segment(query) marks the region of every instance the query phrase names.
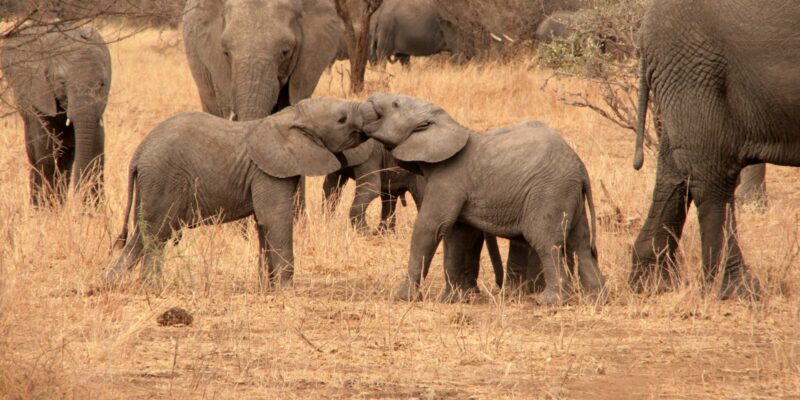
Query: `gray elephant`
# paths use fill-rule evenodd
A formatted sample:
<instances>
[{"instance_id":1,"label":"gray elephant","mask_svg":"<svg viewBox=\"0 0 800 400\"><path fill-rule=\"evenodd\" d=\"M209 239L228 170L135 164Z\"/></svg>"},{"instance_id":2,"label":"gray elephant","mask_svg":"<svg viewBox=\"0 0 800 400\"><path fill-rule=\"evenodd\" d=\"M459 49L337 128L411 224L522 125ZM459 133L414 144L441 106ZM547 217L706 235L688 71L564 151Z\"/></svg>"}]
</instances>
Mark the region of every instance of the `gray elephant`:
<instances>
[{"instance_id":1,"label":"gray elephant","mask_svg":"<svg viewBox=\"0 0 800 400\"><path fill-rule=\"evenodd\" d=\"M410 192L418 209L421 202L421 197L419 185L424 185L423 179L417 175L405 169L399 167L397 162L381 144L373 140L369 140L361 145L370 155L363 163L349 165L342 169L326 176L323 185L325 200L331 211L335 210L340 192L348 180L354 180L356 185L356 193L349 212L349 217L354 228L361 234L369 234L370 230L367 224L365 216L369 204L379 196L381 200L381 215L379 231L387 230L393 231L395 227L395 213L398 199L405 205L405 194Z\"/></svg>"},{"instance_id":2,"label":"gray elephant","mask_svg":"<svg viewBox=\"0 0 800 400\"><path fill-rule=\"evenodd\" d=\"M293 194L300 175L323 175L339 169L349 156L356 162L369 156L367 152L338 153L355 147L366 139L362 130L363 123L375 120L372 108L356 102L325 98L304 100L264 119L246 122L233 122L204 113L181 113L163 122L146 137L134 153L129 170L128 197L123 228L116 244L124 246L122 253L106 272L106 281L111 284L117 283L143 258L142 279L160 278L159 252L176 230L214 222L228 222L254 215L257 226L260 253L259 264L259 282L262 288L269 282L278 287L291 286L293 277ZM128 219L133 204L136 225L132 237L128 240Z\"/></svg>"},{"instance_id":3,"label":"gray elephant","mask_svg":"<svg viewBox=\"0 0 800 400\"><path fill-rule=\"evenodd\" d=\"M15 94L17 108L23 120L27 155L32 168L30 172L30 202L36 206L46 204L51 197L47 190L55 190L55 202L62 202L66 197L66 190L73 181L76 192L86 184L90 185L87 194L91 202L96 202L101 196L104 161L104 137L103 116L107 103L111 80L111 64L109 52L101 35L88 28L64 28L56 32L47 32L43 29L30 29L17 36L6 39L0 60L0 69Z\"/></svg>"},{"instance_id":4,"label":"gray elephant","mask_svg":"<svg viewBox=\"0 0 800 400\"><path fill-rule=\"evenodd\" d=\"M385 0L373 16L370 28L371 42L371 60L373 64L383 64L387 60L393 62L393 58L400 61L402 65L408 66L410 62L410 56L427 56L446 51L457 57L461 55L457 32L452 26L442 20L435 0Z\"/></svg>"},{"instance_id":5,"label":"gray elephant","mask_svg":"<svg viewBox=\"0 0 800 400\"><path fill-rule=\"evenodd\" d=\"M642 147L646 113L651 91L662 127L656 179L649 214L633 246L633 267L628 281L635 291L669 289L677 272L671 267L690 203L696 204L700 228L705 282L709 282L722 270L721 298L740 297L759 297L760 283L750 275L737 240L734 204L734 189L741 170L749 165L765 162L800 167L800 38L795 32L800 16L800 3L774 0L749 0L734 2L702 2L686 0L664 0L651 3L644 17L640 38L641 46L638 130L634 166L637 170L643 163ZM675 35L677 25L685 34Z\"/></svg>"},{"instance_id":6,"label":"gray elephant","mask_svg":"<svg viewBox=\"0 0 800 400\"><path fill-rule=\"evenodd\" d=\"M238 120L245 121L264 117L311 95L322 73L334 58L340 41L341 23L331 1L321 0L270 1L262 0L188 0L185 8L183 34L188 62L199 92L204 111L227 119L233 113Z\"/></svg>"},{"instance_id":7,"label":"gray elephant","mask_svg":"<svg viewBox=\"0 0 800 400\"><path fill-rule=\"evenodd\" d=\"M460 125L438 106L413 97L381 93L369 96L379 120L366 126L367 135L379 141L400 161L415 164L426 178L425 197L414 226L407 275L397 293L399 299L409 300L417 298L419 284L428 271L433 254L441 238L445 240L445 297L469 289L468 274L461 262L468 246L481 232L526 242L539 255L546 287L537 297L542 304L560 304L566 301L573 290L566 266L579 261L578 273L584 290L593 295L602 293L605 283L596 262L594 211L588 174L581 160L559 135L542 123L530 121L484 134L475 133ZM588 203L592 229L586 215L584 202Z\"/></svg>"},{"instance_id":8,"label":"gray elephant","mask_svg":"<svg viewBox=\"0 0 800 400\"><path fill-rule=\"evenodd\" d=\"M550 43L556 38L567 38L577 32L574 26L575 12L573 11L556 11L544 19L538 26L534 36L538 43Z\"/></svg>"}]
</instances>

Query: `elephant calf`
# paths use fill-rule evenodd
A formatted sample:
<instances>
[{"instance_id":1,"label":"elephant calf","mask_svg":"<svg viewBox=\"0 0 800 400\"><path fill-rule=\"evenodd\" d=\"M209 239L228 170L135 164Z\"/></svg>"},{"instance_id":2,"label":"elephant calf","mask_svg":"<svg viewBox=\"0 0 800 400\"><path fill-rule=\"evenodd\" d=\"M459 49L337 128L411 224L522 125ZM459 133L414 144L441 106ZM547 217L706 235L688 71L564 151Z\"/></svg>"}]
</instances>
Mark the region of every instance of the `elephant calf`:
<instances>
[{"instance_id":1,"label":"elephant calf","mask_svg":"<svg viewBox=\"0 0 800 400\"><path fill-rule=\"evenodd\" d=\"M365 217L368 206L375 198L380 197L381 201L381 217L379 229L393 231L395 226L395 213L398 198L404 202L405 193L410 192L418 208L421 202L420 191L421 178L407 170L399 167L397 162L381 144L373 140L369 140L358 147L364 147L363 151L369 152L369 157L360 164L350 164L340 170L326 176L323 186L324 194L327 202L331 209L335 209L339 193L350 178L356 182L356 192L349 214L351 222L356 230L361 234L368 234L370 231Z\"/></svg>"},{"instance_id":2,"label":"elephant calf","mask_svg":"<svg viewBox=\"0 0 800 400\"><path fill-rule=\"evenodd\" d=\"M123 227L117 245L125 245L122 253L106 273L107 282L114 285L143 258L142 278L161 277L156 254L170 238L173 231L218 221L224 223L254 215L257 225L260 252L259 263L259 284L266 288L267 277L273 285L291 286L293 276L293 212L294 194L301 175L325 175L341 168L345 155L338 153L356 146L366 140L362 128L364 123L374 120L374 111L367 104L328 98L304 100L264 119L244 122L233 122L204 113L181 113L160 124L142 141L130 163L128 197ZM135 229L131 240L127 241L128 219L135 194ZM347 153L356 160L369 155Z\"/></svg>"},{"instance_id":3,"label":"elephant calf","mask_svg":"<svg viewBox=\"0 0 800 400\"><path fill-rule=\"evenodd\" d=\"M580 283L587 294L596 295L604 292L605 280L597 266L595 240L595 216L588 173L580 158L559 135L542 123L532 121L482 134L471 131L457 123L442 109L428 102L408 96L378 93L368 97L379 119L365 127L367 135L381 142L397 160L417 165L426 178L425 199L422 203L412 234L407 276L396 295L402 300L416 299L419 284L426 274L439 241L444 237L446 289L445 293L469 289L468 274L462 263L466 249L481 232L524 242L538 253L546 286L537 299L544 304L563 304L573 290L567 268L577 260ZM591 230L583 202L587 202L592 223Z\"/></svg>"}]
</instances>

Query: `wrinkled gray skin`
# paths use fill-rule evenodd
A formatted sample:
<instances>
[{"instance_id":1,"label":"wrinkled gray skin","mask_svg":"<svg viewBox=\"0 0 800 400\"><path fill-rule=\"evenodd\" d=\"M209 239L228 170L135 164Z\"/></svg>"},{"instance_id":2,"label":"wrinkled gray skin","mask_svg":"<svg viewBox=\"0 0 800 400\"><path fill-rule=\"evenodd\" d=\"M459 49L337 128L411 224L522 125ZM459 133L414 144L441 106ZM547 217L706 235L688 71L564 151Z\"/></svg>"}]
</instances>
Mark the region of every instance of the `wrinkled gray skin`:
<instances>
[{"instance_id":1,"label":"wrinkled gray skin","mask_svg":"<svg viewBox=\"0 0 800 400\"><path fill-rule=\"evenodd\" d=\"M327 175L323 184L324 197L331 211L335 210L340 192L348 180L354 180L356 185L356 192L349 213L350 220L354 228L361 234L370 234L370 230L365 217L369 204L379 196L381 200L381 218L378 230L382 231L387 230L394 231L396 206L399 198L405 204L405 193L410 192L418 208L421 203L421 196L417 188L419 177L407 170L400 168L397 162L381 144L373 140L369 140L361 145L370 155L365 162L355 165L350 165L334 173Z\"/></svg>"},{"instance_id":2,"label":"wrinkled gray skin","mask_svg":"<svg viewBox=\"0 0 800 400\"><path fill-rule=\"evenodd\" d=\"M60 203L66 198L66 190L72 181L77 192L85 182L91 182L88 201L97 201L101 195L104 160L104 139L103 116L106 107L111 80L111 65L109 52L101 36L88 27L60 32L45 33L39 30L27 30L18 36L7 39L3 45L0 67L15 95L18 110L23 120L27 155L32 168L30 174L30 202L36 206L46 204L50 196L49 189L56 189L55 200Z\"/></svg>"},{"instance_id":3,"label":"wrinkled gray skin","mask_svg":"<svg viewBox=\"0 0 800 400\"><path fill-rule=\"evenodd\" d=\"M427 56L446 51L450 52L454 57L458 57L460 53L457 34L453 28L441 19L435 0L385 0L373 16L370 29L371 40L370 53L370 60L373 64L384 64L386 60L394 62L392 58L400 61L403 66L410 66L410 56Z\"/></svg>"},{"instance_id":4,"label":"wrinkled gray skin","mask_svg":"<svg viewBox=\"0 0 800 400\"><path fill-rule=\"evenodd\" d=\"M639 169L643 162L642 146L646 112L650 90L663 125L655 185L649 214L633 246L633 268L629 278L630 285L636 292L647 289L668 290L677 274L674 268L675 253L690 203L696 204L700 228L705 282L711 282L721 269L722 276L721 298L759 296L760 284L749 273L737 241L733 198L735 185L742 169L749 165L766 162L782 165L800 166L800 39L796 32L796 22L800 20L800 3L775 0L752 0L733 2L701 2L685 0L662 0L651 4L644 18L641 33L642 52L638 135L634 167Z\"/></svg>"},{"instance_id":5,"label":"wrinkled gray skin","mask_svg":"<svg viewBox=\"0 0 800 400\"><path fill-rule=\"evenodd\" d=\"M266 287L268 280L275 286L291 286L293 274L293 193L301 175L324 175L341 168L342 155L334 155L354 147L366 140L362 130L363 123L375 120L373 108L363 103L326 98L304 100L269 117L250 122L233 122L203 113L181 113L163 122L146 137L137 149L130 164L128 198L124 225L117 244L125 245L120 256L107 271L106 279L109 284L116 284L143 258L142 279L160 279L159 252L176 230L214 222L228 222L254 215L256 221L260 248L259 275L261 287ZM132 201L134 206L135 228L131 240L126 241ZM346 154L355 159L365 159L369 154Z\"/></svg>"},{"instance_id":6,"label":"wrinkled gray skin","mask_svg":"<svg viewBox=\"0 0 800 400\"><path fill-rule=\"evenodd\" d=\"M381 93L371 95L369 99L380 119L364 128L368 135L382 143L399 161L416 164L426 179L425 197L414 226L407 275L397 293L398 298L408 300L418 298L418 286L428 271L431 259L441 239L445 240L445 268L446 286L444 299L470 289L469 271L465 271L463 258L468 252L467 248L481 232L525 242L534 249L540 258L546 287L537 299L544 304L563 304L573 291L567 267L578 259L581 284L588 293L600 294L604 287L604 279L597 266L594 241L583 203L587 201L594 226L594 212L588 175L580 159L559 135L540 122L528 122L482 134L475 133L461 126L437 106L413 97Z\"/></svg>"}]
</instances>

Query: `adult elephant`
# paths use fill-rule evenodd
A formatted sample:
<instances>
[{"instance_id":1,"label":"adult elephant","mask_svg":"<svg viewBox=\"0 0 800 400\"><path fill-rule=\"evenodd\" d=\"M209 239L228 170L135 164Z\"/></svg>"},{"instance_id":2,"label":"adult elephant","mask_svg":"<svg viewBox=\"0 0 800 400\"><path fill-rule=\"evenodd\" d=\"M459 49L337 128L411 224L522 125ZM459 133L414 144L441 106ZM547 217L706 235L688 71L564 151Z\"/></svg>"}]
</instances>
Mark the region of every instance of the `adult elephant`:
<instances>
[{"instance_id":1,"label":"adult elephant","mask_svg":"<svg viewBox=\"0 0 800 400\"><path fill-rule=\"evenodd\" d=\"M705 283L711 281L718 270L722 271L721 298L755 296L760 292L758 281L751 276L743 259L737 239L733 197L735 185L742 169L748 165L766 162L782 165L800 166L800 38L795 31L800 19L800 3L777 0L747 0L732 2L681 0L662 0L651 4L645 15L641 32L641 67L638 134L634 168L641 168L643 161L642 146L647 106L650 90L662 124L662 129L655 187L649 214L633 247L633 268L628 281L634 290L642 291L648 282L659 281L669 284L674 272L670 267L684 223L689 202L696 204L700 224Z\"/></svg>"},{"instance_id":2,"label":"adult elephant","mask_svg":"<svg viewBox=\"0 0 800 400\"><path fill-rule=\"evenodd\" d=\"M49 32L44 29L32 29L6 40L0 60L0 69L15 94L17 108L23 120L27 155L32 168L30 172L30 201L35 206L46 204L50 198L49 190L55 190L55 200L60 203L66 198L67 190L72 180L76 191L88 183L88 199L96 202L101 194L104 159L104 137L103 116L107 103L111 80L111 64L109 52L102 37L96 32L88 28L61 27L58 31Z\"/></svg>"},{"instance_id":3,"label":"adult elephant","mask_svg":"<svg viewBox=\"0 0 800 400\"><path fill-rule=\"evenodd\" d=\"M455 57L461 54L458 43L458 35L454 28L441 18L437 4L434 0L385 0L373 17L370 29L371 39L371 61L375 64L381 64L388 60L397 59L405 66L409 65L410 56L426 56L448 51Z\"/></svg>"},{"instance_id":4,"label":"adult elephant","mask_svg":"<svg viewBox=\"0 0 800 400\"><path fill-rule=\"evenodd\" d=\"M189 0L185 7L183 34L188 62L199 92L204 111L225 118L232 116L241 121L263 118L311 95L323 71L333 60L339 44L341 25L332 2L328 0Z\"/></svg>"}]
</instances>

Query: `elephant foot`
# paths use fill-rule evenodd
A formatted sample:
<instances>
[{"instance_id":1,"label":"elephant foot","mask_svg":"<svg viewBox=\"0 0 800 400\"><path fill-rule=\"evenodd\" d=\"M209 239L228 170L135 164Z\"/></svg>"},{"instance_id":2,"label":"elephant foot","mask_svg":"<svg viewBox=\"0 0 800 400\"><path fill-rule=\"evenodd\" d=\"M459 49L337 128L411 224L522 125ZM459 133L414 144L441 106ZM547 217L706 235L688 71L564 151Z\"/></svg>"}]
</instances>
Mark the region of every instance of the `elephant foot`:
<instances>
[{"instance_id":1,"label":"elephant foot","mask_svg":"<svg viewBox=\"0 0 800 400\"><path fill-rule=\"evenodd\" d=\"M271 287L272 291L277 291L289 289L294 289L294 281L292 276L283 276L279 279L273 280Z\"/></svg>"},{"instance_id":2,"label":"elephant foot","mask_svg":"<svg viewBox=\"0 0 800 400\"><path fill-rule=\"evenodd\" d=\"M358 236L370 236L374 234L366 224L367 223L362 223L364 224L354 224L353 226Z\"/></svg>"},{"instance_id":3,"label":"elephant foot","mask_svg":"<svg viewBox=\"0 0 800 400\"><path fill-rule=\"evenodd\" d=\"M569 296L565 291L556 289L552 289L548 288L538 295L537 294L536 300L537 304L542 305L557 306L564 305L567 303Z\"/></svg>"},{"instance_id":4,"label":"elephant foot","mask_svg":"<svg viewBox=\"0 0 800 400\"><path fill-rule=\"evenodd\" d=\"M417 286L418 285L410 284L407 280L400 285L400 287L395 291L394 298L403 301L417 301L421 299L421 295Z\"/></svg>"},{"instance_id":5,"label":"elephant foot","mask_svg":"<svg viewBox=\"0 0 800 400\"><path fill-rule=\"evenodd\" d=\"M445 288L438 298L438 301L444 303L456 303L463 302L461 303L469 302L470 298L479 294L480 292L479 288L476 286L474 287L459 288L453 287Z\"/></svg>"},{"instance_id":6,"label":"elephant foot","mask_svg":"<svg viewBox=\"0 0 800 400\"><path fill-rule=\"evenodd\" d=\"M735 299L756 301L761 299L762 288L758 279L752 276L747 271L742 271L737 273L729 273L724 276L719 296L720 300L728 300Z\"/></svg>"},{"instance_id":7,"label":"elephant foot","mask_svg":"<svg viewBox=\"0 0 800 400\"><path fill-rule=\"evenodd\" d=\"M654 266L648 268L642 267L637 271L635 266L629 277L629 285L632 291L639 294L650 294L648 295L659 294L674 291L678 285L680 278L674 268L668 268L664 267L660 268Z\"/></svg>"}]
</instances>

